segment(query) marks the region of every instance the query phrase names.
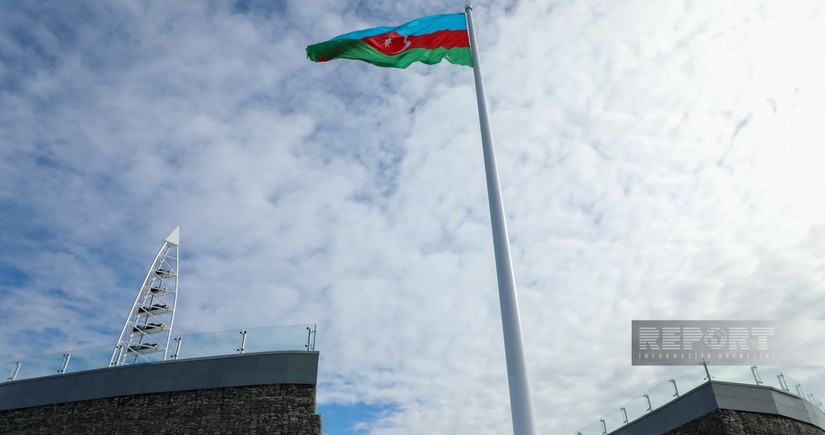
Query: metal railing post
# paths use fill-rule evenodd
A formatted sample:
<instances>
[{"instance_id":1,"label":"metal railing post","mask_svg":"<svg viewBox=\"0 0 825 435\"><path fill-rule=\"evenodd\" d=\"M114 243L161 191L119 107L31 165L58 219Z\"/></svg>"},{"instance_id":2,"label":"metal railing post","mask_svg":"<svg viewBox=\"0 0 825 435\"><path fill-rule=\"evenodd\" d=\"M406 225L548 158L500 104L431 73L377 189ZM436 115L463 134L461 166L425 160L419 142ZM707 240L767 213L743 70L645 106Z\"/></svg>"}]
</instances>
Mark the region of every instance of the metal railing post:
<instances>
[{"instance_id":1,"label":"metal railing post","mask_svg":"<svg viewBox=\"0 0 825 435\"><path fill-rule=\"evenodd\" d=\"M63 374L65 373L69 363L71 356L71 354L67 352L63 354L63 360L60 369L56 372L59 374Z\"/></svg>"},{"instance_id":2,"label":"metal railing post","mask_svg":"<svg viewBox=\"0 0 825 435\"><path fill-rule=\"evenodd\" d=\"M109 366L111 367L119 365L121 354L122 345L120 343L115 346Z\"/></svg>"},{"instance_id":3,"label":"metal railing post","mask_svg":"<svg viewBox=\"0 0 825 435\"><path fill-rule=\"evenodd\" d=\"M242 336L240 348L236 349L240 354L243 354L245 347L247 335L247 331L240 331L241 336Z\"/></svg>"},{"instance_id":4,"label":"metal railing post","mask_svg":"<svg viewBox=\"0 0 825 435\"><path fill-rule=\"evenodd\" d=\"M307 337L307 343L304 347L309 351L313 351L314 349L315 341L316 325L311 326L313 327L306 327L308 336Z\"/></svg>"},{"instance_id":5,"label":"metal railing post","mask_svg":"<svg viewBox=\"0 0 825 435\"><path fill-rule=\"evenodd\" d=\"M673 384L674 392L675 392L673 396L674 397L679 397L679 394L675 379L674 381L672 378L668 380Z\"/></svg>"},{"instance_id":6,"label":"metal railing post","mask_svg":"<svg viewBox=\"0 0 825 435\"><path fill-rule=\"evenodd\" d=\"M785 380L783 373L779 373L777 376L780 385L784 391L789 392L791 392L790 391Z\"/></svg>"},{"instance_id":7,"label":"metal railing post","mask_svg":"<svg viewBox=\"0 0 825 435\"><path fill-rule=\"evenodd\" d=\"M179 356L182 341L182 337L176 337L175 339L174 337L175 345L174 350L172 355L171 356L173 360L177 360Z\"/></svg>"},{"instance_id":8,"label":"metal railing post","mask_svg":"<svg viewBox=\"0 0 825 435\"><path fill-rule=\"evenodd\" d=\"M709 383L712 379L711 375L708 368L708 362L703 360L701 364L703 365L707 378L707 379Z\"/></svg>"},{"instance_id":9,"label":"metal railing post","mask_svg":"<svg viewBox=\"0 0 825 435\"><path fill-rule=\"evenodd\" d=\"M757 366L753 365L751 368L752 373L756 383L756 385L762 385L763 381L761 380L761 376L759 375Z\"/></svg>"},{"instance_id":10,"label":"metal railing post","mask_svg":"<svg viewBox=\"0 0 825 435\"><path fill-rule=\"evenodd\" d=\"M9 381L14 381L18 375L21 364L22 363L18 360L14 362L14 366L10 375L7 379Z\"/></svg>"}]
</instances>

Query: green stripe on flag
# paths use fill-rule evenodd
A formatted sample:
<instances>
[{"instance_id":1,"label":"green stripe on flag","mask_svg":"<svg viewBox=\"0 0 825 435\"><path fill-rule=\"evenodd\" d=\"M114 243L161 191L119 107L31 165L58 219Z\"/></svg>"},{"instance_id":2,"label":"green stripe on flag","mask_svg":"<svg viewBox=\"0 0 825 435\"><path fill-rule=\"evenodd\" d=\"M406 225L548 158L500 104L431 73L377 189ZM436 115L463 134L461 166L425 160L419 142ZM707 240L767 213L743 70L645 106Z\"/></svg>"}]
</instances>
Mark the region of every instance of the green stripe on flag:
<instances>
[{"instance_id":1,"label":"green stripe on flag","mask_svg":"<svg viewBox=\"0 0 825 435\"><path fill-rule=\"evenodd\" d=\"M316 62L341 58L364 61L380 67L388 67L405 68L416 61L431 65L439 63L443 58L456 65L472 66L472 59L469 47L439 48L432 49L418 48L413 48L393 56L386 55L378 51L362 40L338 39L308 46L307 55L309 59Z\"/></svg>"}]
</instances>

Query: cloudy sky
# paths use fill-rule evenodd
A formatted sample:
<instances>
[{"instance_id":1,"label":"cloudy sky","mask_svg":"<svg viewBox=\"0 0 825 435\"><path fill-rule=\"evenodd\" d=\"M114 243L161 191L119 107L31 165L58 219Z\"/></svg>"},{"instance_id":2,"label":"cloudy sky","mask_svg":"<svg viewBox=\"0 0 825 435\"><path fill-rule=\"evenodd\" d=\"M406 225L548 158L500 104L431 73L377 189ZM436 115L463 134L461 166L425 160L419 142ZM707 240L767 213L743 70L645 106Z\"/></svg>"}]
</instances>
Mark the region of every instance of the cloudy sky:
<instances>
[{"instance_id":1,"label":"cloudy sky","mask_svg":"<svg viewBox=\"0 0 825 435\"><path fill-rule=\"evenodd\" d=\"M178 333L317 322L317 348L322 353L317 400L328 433L410 434L425 433L500 434L511 428L498 300L472 69L448 64L387 70L356 61L309 62L304 47L361 28L399 24L421 16L462 11L464 1L102 1L0 1L0 325L0 360L114 343L148 265L170 230L181 225L181 293L175 325ZM540 433L571 433L680 370L630 366L630 321L636 319L820 319L825 311L825 80L825 7L819 1L478 1L474 7L520 299L528 368ZM825 397L825 368L789 367L787 372Z\"/></svg>"}]
</instances>

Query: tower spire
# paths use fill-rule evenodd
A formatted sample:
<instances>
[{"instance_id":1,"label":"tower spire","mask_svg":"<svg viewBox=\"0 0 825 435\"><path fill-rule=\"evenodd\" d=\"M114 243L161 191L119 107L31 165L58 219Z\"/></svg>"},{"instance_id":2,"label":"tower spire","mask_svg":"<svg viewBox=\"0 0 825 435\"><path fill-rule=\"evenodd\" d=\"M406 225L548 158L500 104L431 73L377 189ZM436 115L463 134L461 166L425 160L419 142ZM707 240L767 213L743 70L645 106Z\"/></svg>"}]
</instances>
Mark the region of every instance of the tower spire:
<instances>
[{"instance_id":1,"label":"tower spire","mask_svg":"<svg viewBox=\"0 0 825 435\"><path fill-rule=\"evenodd\" d=\"M128 315L110 361L110 366L115 366L166 359L171 337L178 291L179 259L179 227L176 227L165 240L149 269Z\"/></svg>"}]
</instances>

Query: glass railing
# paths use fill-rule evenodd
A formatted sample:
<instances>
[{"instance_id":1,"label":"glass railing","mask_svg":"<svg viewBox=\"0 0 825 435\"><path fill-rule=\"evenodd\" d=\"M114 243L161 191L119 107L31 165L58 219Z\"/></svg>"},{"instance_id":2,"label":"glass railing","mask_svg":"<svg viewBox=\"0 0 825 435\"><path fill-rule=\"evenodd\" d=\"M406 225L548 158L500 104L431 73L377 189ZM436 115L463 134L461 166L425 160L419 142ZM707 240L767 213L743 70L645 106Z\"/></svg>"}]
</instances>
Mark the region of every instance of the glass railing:
<instances>
[{"instance_id":1,"label":"glass railing","mask_svg":"<svg viewBox=\"0 0 825 435\"><path fill-rule=\"evenodd\" d=\"M158 353L150 360L126 360L127 364L165 360L172 360L271 351L284 351L295 350L312 351L315 347L316 324L257 328L182 335L170 341L169 349L163 353ZM34 378L110 367L115 350L115 346L107 345L97 347L31 357L0 365L0 383L10 381Z\"/></svg>"},{"instance_id":2,"label":"glass railing","mask_svg":"<svg viewBox=\"0 0 825 435\"><path fill-rule=\"evenodd\" d=\"M805 400L824 413L825 409L823 402L794 379L774 367L720 366L699 366L688 367L670 378L653 387L642 395L631 400L615 410L578 430L576 435L602 435L609 434L638 419L662 407L709 381L707 377L709 372L712 380L742 384L767 386L794 395Z\"/></svg>"}]
</instances>

